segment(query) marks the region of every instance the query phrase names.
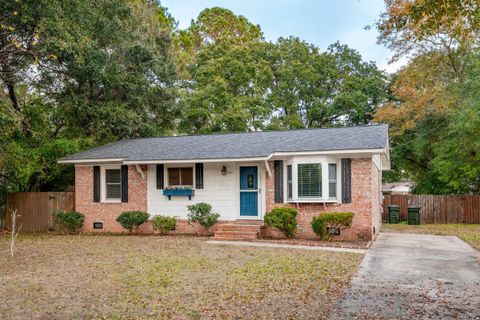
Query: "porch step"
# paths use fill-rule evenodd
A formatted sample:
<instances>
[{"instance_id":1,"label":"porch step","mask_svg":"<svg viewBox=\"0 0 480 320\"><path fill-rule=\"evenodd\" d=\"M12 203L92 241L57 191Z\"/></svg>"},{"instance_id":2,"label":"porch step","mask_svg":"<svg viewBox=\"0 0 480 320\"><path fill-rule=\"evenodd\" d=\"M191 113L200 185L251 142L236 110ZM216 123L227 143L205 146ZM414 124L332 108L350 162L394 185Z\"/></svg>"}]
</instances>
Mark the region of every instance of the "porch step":
<instances>
[{"instance_id":1,"label":"porch step","mask_svg":"<svg viewBox=\"0 0 480 320\"><path fill-rule=\"evenodd\" d=\"M243 219L241 220L237 220L232 222L232 224L241 225L263 225L263 221L261 220L249 220Z\"/></svg>"},{"instance_id":2,"label":"porch step","mask_svg":"<svg viewBox=\"0 0 480 320\"><path fill-rule=\"evenodd\" d=\"M213 240L234 240L238 241L253 240L258 239L261 226L260 224L255 224L233 223L224 224L218 225L214 233Z\"/></svg>"},{"instance_id":3,"label":"porch step","mask_svg":"<svg viewBox=\"0 0 480 320\"><path fill-rule=\"evenodd\" d=\"M240 224L242 225L232 224L225 224L217 226L216 230L219 231L254 231L258 232L260 230L261 226L259 225L246 225Z\"/></svg>"}]
</instances>

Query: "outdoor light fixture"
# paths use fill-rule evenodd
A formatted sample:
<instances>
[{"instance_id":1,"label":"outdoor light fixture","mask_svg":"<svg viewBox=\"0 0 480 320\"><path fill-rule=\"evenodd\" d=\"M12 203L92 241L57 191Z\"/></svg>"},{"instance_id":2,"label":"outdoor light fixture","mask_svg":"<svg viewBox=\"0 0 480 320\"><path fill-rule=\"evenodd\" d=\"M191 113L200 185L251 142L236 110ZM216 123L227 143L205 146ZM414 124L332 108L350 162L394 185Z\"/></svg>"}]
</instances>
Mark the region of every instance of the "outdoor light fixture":
<instances>
[{"instance_id":1,"label":"outdoor light fixture","mask_svg":"<svg viewBox=\"0 0 480 320\"><path fill-rule=\"evenodd\" d=\"M222 175L226 175L227 173L227 169L225 165L223 165L221 171Z\"/></svg>"}]
</instances>

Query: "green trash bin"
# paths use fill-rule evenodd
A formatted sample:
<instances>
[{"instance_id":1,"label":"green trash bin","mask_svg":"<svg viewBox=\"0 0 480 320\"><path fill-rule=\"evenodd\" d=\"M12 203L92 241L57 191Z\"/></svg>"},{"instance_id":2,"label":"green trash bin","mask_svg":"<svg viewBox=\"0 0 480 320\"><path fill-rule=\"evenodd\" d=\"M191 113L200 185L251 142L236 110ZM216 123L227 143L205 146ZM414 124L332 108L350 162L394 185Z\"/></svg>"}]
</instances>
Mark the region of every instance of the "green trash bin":
<instances>
[{"instance_id":1,"label":"green trash bin","mask_svg":"<svg viewBox=\"0 0 480 320\"><path fill-rule=\"evenodd\" d=\"M389 213L388 216L388 222L391 224L398 224L400 221L400 206L396 205L389 205L388 208Z\"/></svg>"},{"instance_id":2,"label":"green trash bin","mask_svg":"<svg viewBox=\"0 0 480 320\"><path fill-rule=\"evenodd\" d=\"M418 206L410 206L412 207L408 207L408 224L411 225L420 225L420 207Z\"/></svg>"}]
</instances>

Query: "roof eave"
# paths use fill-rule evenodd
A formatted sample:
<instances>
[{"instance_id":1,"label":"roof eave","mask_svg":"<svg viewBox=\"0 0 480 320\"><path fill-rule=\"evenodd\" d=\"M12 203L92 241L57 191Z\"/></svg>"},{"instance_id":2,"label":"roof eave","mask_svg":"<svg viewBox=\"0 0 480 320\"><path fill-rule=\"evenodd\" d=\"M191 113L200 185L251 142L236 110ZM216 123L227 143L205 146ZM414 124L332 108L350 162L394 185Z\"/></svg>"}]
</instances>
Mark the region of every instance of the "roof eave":
<instances>
[{"instance_id":1,"label":"roof eave","mask_svg":"<svg viewBox=\"0 0 480 320\"><path fill-rule=\"evenodd\" d=\"M174 163L197 162L227 162L264 161L276 156L290 156L313 155L332 155L339 154L337 155L345 154L343 155L352 154L380 154L387 157L388 152L386 152L386 148L375 148L371 149L352 149L338 150L316 151L280 152L274 152L268 156L254 157L221 158L187 159L163 159L133 160L129 160L125 158L110 158L88 159L62 159L58 160L58 163L63 164L81 164L104 163L113 163L111 162L126 164L143 164Z\"/></svg>"},{"instance_id":2,"label":"roof eave","mask_svg":"<svg viewBox=\"0 0 480 320\"><path fill-rule=\"evenodd\" d=\"M61 159L57 161L60 164L73 164L92 163L98 163L117 162L124 162L125 158L106 158L102 159Z\"/></svg>"}]
</instances>

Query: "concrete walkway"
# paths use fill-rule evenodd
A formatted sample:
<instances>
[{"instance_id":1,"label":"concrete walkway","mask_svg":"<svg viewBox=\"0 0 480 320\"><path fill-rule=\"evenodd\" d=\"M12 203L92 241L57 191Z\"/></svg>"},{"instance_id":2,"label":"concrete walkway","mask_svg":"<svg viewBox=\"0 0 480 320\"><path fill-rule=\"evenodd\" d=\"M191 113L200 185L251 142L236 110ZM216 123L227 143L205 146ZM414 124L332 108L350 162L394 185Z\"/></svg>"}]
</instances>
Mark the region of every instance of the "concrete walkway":
<instances>
[{"instance_id":1,"label":"concrete walkway","mask_svg":"<svg viewBox=\"0 0 480 320\"><path fill-rule=\"evenodd\" d=\"M333 319L480 319L480 279L479 254L467 244L455 237L389 233L381 233L366 255L344 296L337 304Z\"/></svg>"},{"instance_id":2,"label":"concrete walkway","mask_svg":"<svg viewBox=\"0 0 480 320\"><path fill-rule=\"evenodd\" d=\"M340 252L345 252L363 254L368 250L364 249L343 248L329 247L318 247L302 245L279 244L273 243L252 242L244 241L226 241L210 240L205 243L211 244L222 245L245 246L259 247L282 248L292 249L315 250L321 251Z\"/></svg>"}]
</instances>

